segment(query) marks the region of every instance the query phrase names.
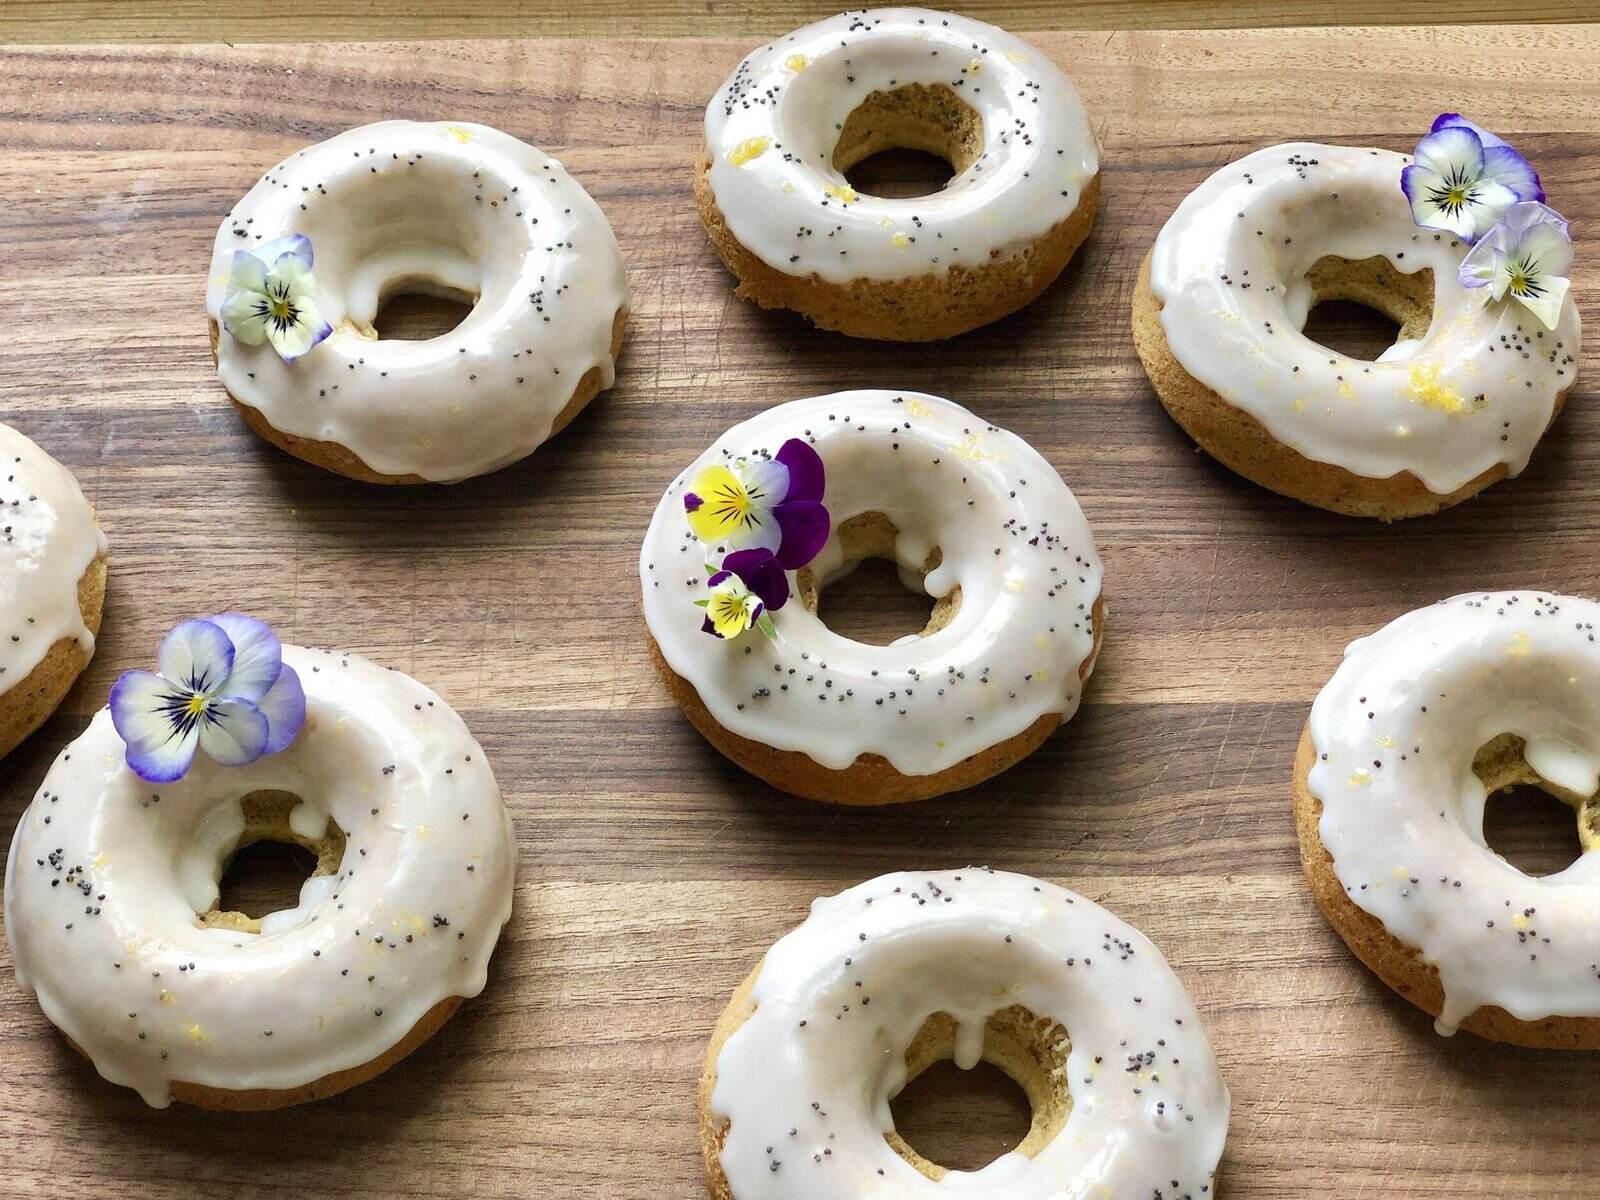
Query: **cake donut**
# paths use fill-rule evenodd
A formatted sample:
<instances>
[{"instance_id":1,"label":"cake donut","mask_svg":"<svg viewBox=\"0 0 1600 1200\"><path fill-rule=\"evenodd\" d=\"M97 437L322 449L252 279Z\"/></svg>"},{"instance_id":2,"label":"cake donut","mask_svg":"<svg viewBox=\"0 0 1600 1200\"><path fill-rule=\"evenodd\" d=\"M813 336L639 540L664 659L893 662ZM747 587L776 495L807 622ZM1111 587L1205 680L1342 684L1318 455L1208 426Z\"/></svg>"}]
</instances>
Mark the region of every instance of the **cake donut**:
<instances>
[{"instance_id":1,"label":"cake donut","mask_svg":"<svg viewBox=\"0 0 1600 1200\"><path fill-rule=\"evenodd\" d=\"M1424 225L1402 189L1410 170L1427 170L1426 138L1417 158L1379 149L1295 143L1261 149L1220 169L1184 200L1166 223L1141 269L1133 303L1133 331L1138 352L1163 405L1200 447L1232 470L1274 491L1339 513L1392 519L1427 514L1454 504L1524 468L1575 378L1581 323L1563 278L1540 314L1491 285L1473 268L1487 254L1516 251L1514 222L1532 217L1554 241L1565 241L1565 222L1538 202L1500 209L1506 221L1470 250L1470 218L1462 216L1455 229ZM1352 299L1384 313L1402 327L1396 344L1373 362L1357 359L1317 344L1301 332L1313 307L1328 299ZM1555 251L1570 261L1570 242Z\"/></svg>"},{"instance_id":2,"label":"cake donut","mask_svg":"<svg viewBox=\"0 0 1600 1200\"><path fill-rule=\"evenodd\" d=\"M106 1080L135 1089L152 1107L176 1100L206 1108L259 1110L324 1098L373 1077L419 1046L484 985L490 956L511 909L515 850L509 819L482 749L450 706L415 680L348 653L279 646L245 618L230 616L182 625L162 650L162 677L136 671L122 678L108 708L59 756L19 824L7 864L4 920L19 983ZM262 838L301 844L319 857L294 907L259 917L218 910L220 875L234 850ZM205 730L187 750L142 732L123 711L145 685L170 691L148 720L196 712ZM180 632L225 626L231 639L226 666L196 668L233 697L168 682L206 655L170 648ZM140 775L171 776L185 751L192 759L179 779L155 783ZM265 719L255 745L242 713Z\"/></svg>"},{"instance_id":3,"label":"cake donut","mask_svg":"<svg viewBox=\"0 0 1600 1200\"><path fill-rule=\"evenodd\" d=\"M106 543L93 509L69 471L23 434L0 422L0 757L4 757L51 715L91 659L100 625L106 581Z\"/></svg>"},{"instance_id":4,"label":"cake donut","mask_svg":"<svg viewBox=\"0 0 1600 1200\"><path fill-rule=\"evenodd\" d=\"M207 302L219 378L250 429L299 458L355 479L377 483L453 482L495 470L525 457L561 429L600 391L611 386L629 307L629 291L619 246L601 209L555 159L499 130L476 124L392 120L356 128L297 152L267 172L221 223L215 242ZM373 326L383 301L393 294L421 292L468 301L473 309L453 331L421 341L381 338Z\"/></svg>"},{"instance_id":5,"label":"cake donut","mask_svg":"<svg viewBox=\"0 0 1600 1200\"><path fill-rule=\"evenodd\" d=\"M694 190L700 217L719 256L739 281L738 293L764 307L796 310L820 327L866 338L916 342L952 336L1001 318L1031 302L1056 278L1091 230L1098 199L1099 147L1075 85L1042 51L991 25L952 14L910 7L848 12L804 27L755 51L739 65L708 104ZM844 173L874 154L896 148L925 151L948 160L956 174L941 191L912 199L859 194Z\"/></svg>"},{"instance_id":6,"label":"cake donut","mask_svg":"<svg viewBox=\"0 0 1600 1200\"><path fill-rule=\"evenodd\" d=\"M702 1152L712 1200L931 1200L954 1193L982 1200L1043 1200L1210 1196L1226 1137L1230 1100L1196 1007L1158 949L1134 929L1083 896L1027 876L976 869L885 875L813 904L807 920L772 947L731 1000L711 1038L699 1089ZM888 1102L911 1080L932 1064L951 1058L964 1069L986 1060L1010 1074L1031 1101L1033 1125L1021 1145L977 1172L950 1171L922 1157L898 1136Z\"/></svg>"},{"instance_id":7,"label":"cake donut","mask_svg":"<svg viewBox=\"0 0 1600 1200\"><path fill-rule=\"evenodd\" d=\"M1025 757L1077 709L1101 641L1101 567L1087 520L1071 492L1050 464L1026 443L947 400L919 393L861 390L797 400L773 408L728 430L665 491L645 536L640 561L644 614L654 661L670 692L697 729L724 755L777 788L814 800L863 806L923 799L978 783ZM927 628L884 647L834 634L816 615L819 591L868 556L895 561L907 586L936 598Z\"/></svg>"},{"instance_id":8,"label":"cake donut","mask_svg":"<svg viewBox=\"0 0 1600 1200\"><path fill-rule=\"evenodd\" d=\"M1317 902L1352 950L1392 988L1435 1018L1442 1035L1463 1028L1486 1038L1534 1047L1600 1049L1600 743L1600 643L1600 603L1527 590L1468 594L1405 615L1350 645L1340 666L1316 699L1298 751L1294 789L1302 862ZM1521 872L1485 844L1484 811L1488 794L1521 783L1533 783L1575 808L1583 852L1570 867L1541 879Z\"/></svg>"}]
</instances>

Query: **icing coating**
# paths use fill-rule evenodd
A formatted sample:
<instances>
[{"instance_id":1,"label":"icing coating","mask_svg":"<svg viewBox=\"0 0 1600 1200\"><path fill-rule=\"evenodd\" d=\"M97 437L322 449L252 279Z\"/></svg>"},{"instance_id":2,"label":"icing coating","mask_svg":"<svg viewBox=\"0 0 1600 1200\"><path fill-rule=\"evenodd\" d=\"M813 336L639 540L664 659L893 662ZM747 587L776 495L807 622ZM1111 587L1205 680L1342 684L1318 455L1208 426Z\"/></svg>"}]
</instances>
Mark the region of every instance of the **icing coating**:
<instances>
[{"instance_id":1,"label":"icing coating","mask_svg":"<svg viewBox=\"0 0 1600 1200\"><path fill-rule=\"evenodd\" d=\"M335 332L306 356L286 365L268 345L246 346L223 331L218 348L218 376L233 397L257 409L281 432L345 445L378 472L444 482L482 474L523 458L544 442L585 372L598 366L605 387L613 383L613 317L630 303L623 261L610 225L596 203L554 158L500 131L479 124L393 121L359 127L297 152L267 172L224 220L217 234L207 297L209 315L219 325L232 253L298 232L312 239L318 307ZM385 294L392 291L439 291L478 300L460 326L438 337L419 341L377 338L372 325Z\"/></svg>"},{"instance_id":2,"label":"icing coating","mask_svg":"<svg viewBox=\"0 0 1600 1200\"><path fill-rule=\"evenodd\" d=\"M1151 288L1162 303L1161 323L1172 353L1193 377L1263 424L1272 436L1307 458L1375 479L1410 471L1434 494L1450 493L1499 463L1519 474L1552 418L1556 397L1574 382L1580 320L1570 297L1553 332L1514 302L1485 309L1481 294L1459 285L1457 271L1468 248L1450 235L1415 226L1399 178L1410 157L1378 149L1294 143L1261 149L1219 170L1184 200L1157 236L1151 263ZM1436 310L1425 337L1398 343L1374 362L1353 359L1314 343L1301 333L1314 298L1305 274L1322 256L1359 260L1382 255L1400 272L1433 271Z\"/></svg>"},{"instance_id":3,"label":"icing coating","mask_svg":"<svg viewBox=\"0 0 1600 1200\"><path fill-rule=\"evenodd\" d=\"M640 567L646 623L670 668L689 681L723 728L780 749L803 752L825 767L842 770L866 752L883 756L903 775L933 774L1021 732L1047 712L1071 718L1082 698L1078 668L1094 649L1092 610L1101 588L1102 568L1086 518L1066 485L1047 461L1018 437L984 422L956 403L921 393L861 390L801 399L777 406L727 431L673 482L657 507L642 547ZM777 636L720 641L703 633L694 600L705 594L706 564L721 563L723 552L694 538L684 513L683 488L704 465L776 452L788 437L807 439L824 462L833 533L809 568L823 585L849 569L837 536L838 526L859 513L882 512L899 528L894 550L906 585L915 587L931 549L940 548L943 560L919 585L937 599L960 587L960 605L947 626L926 637L911 635L885 647L842 638L795 599L773 615Z\"/></svg>"},{"instance_id":4,"label":"icing coating","mask_svg":"<svg viewBox=\"0 0 1600 1200\"><path fill-rule=\"evenodd\" d=\"M1133 928L1082 896L1026 876L977 869L885 875L813 904L809 918L767 952L752 994L756 1011L725 1043L717 1060L711 1112L731 1122L720 1161L736 1200L909 1200L958 1194L1014 1200L1206 1196L1226 1138L1230 1099L1192 1000L1155 946ZM976 1065L988 1015L1014 1004L1064 1025L1071 1039L1067 1084L1073 1103L1065 1127L1031 1159L1013 1150L977 1172L952 1172L936 1184L897 1155L883 1136L894 1128L889 1102L905 1083L904 1052L928 1016L943 1011L958 1020L957 1064Z\"/></svg>"},{"instance_id":5,"label":"icing coating","mask_svg":"<svg viewBox=\"0 0 1600 1200\"><path fill-rule=\"evenodd\" d=\"M738 241L777 271L842 283L858 277L894 279L979 265L1027 246L1071 214L1099 166L1098 144L1075 86L1044 52L999 28L958 15L914 8L890 8L844 13L804 27L751 53L714 95L704 116L711 186L726 223ZM848 116L872 93L912 84L946 85L982 119L983 149L975 161L937 193L910 199L857 194L832 163L833 147Z\"/></svg>"},{"instance_id":6,"label":"icing coating","mask_svg":"<svg viewBox=\"0 0 1600 1200\"><path fill-rule=\"evenodd\" d=\"M1344 659L1313 705L1309 727L1317 755L1308 788L1324 804L1319 833L1349 898L1438 969L1446 1000L1437 1027L1446 1034L1482 1005L1497 1005L1520 1019L1600 1016L1600 845L1588 838L1589 850L1562 872L1540 878L1527 876L1488 847L1483 834L1485 787L1472 768L1476 751L1500 734L1511 732L1527 740L1527 761L1548 780L1584 795L1593 794L1600 765L1600 603L1547 593L1502 592L1462 595L1405 615L1348 647Z\"/></svg>"},{"instance_id":7,"label":"icing coating","mask_svg":"<svg viewBox=\"0 0 1600 1200\"><path fill-rule=\"evenodd\" d=\"M242 768L222 768L202 754L181 782L153 786L132 774L107 709L59 756L19 824L7 865L4 918L20 986L35 992L45 1015L87 1052L104 1078L136 1089L151 1106L166 1106L172 1080L227 1089L290 1089L377 1058L443 998L476 996L512 901L515 843L496 781L480 747L452 709L419 682L354 655L285 646L284 661L298 672L307 695L307 724L289 748ZM284 790L301 797L291 824L304 834L321 835L331 817L347 836L338 872L306 880L296 907L265 917L260 934L201 926L196 916L216 903L222 866L244 827L239 799L258 790Z\"/></svg>"},{"instance_id":8,"label":"icing coating","mask_svg":"<svg viewBox=\"0 0 1600 1200\"><path fill-rule=\"evenodd\" d=\"M24 680L57 641L70 637L92 654L96 639L84 622L78 600L78 583L95 559L106 552L106 541L96 522L94 511L71 473L26 436L0 422L0 694Z\"/></svg>"}]
</instances>

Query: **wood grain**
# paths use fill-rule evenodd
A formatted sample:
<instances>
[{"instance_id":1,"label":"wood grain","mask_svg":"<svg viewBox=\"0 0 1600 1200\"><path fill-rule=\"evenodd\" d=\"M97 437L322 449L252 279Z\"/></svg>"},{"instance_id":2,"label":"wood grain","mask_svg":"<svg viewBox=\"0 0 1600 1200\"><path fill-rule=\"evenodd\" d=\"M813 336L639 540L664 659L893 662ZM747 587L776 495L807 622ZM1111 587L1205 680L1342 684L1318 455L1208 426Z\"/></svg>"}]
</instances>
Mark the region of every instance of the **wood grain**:
<instances>
[{"instance_id":1,"label":"wood grain","mask_svg":"<svg viewBox=\"0 0 1600 1200\"><path fill-rule=\"evenodd\" d=\"M839 0L633 0L625 4L552 0L468 0L452 5L417 3L413 0L369 0L359 5L331 0L284 0L268 6L198 0L0 0L0 42L215 42L528 37L699 37L714 31L720 36L770 37L840 10ZM1456 0L1446 9L1427 0L1342 0L1337 6L1311 0L987 0L969 0L953 8L1013 30L1174 29L1342 25L1467 24L1503 22L1509 14L1524 22L1589 21L1597 16L1592 0L1524 0L1510 7L1501 0Z\"/></svg>"},{"instance_id":2,"label":"wood grain","mask_svg":"<svg viewBox=\"0 0 1600 1200\"><path fill-rule=\"evenodd\" d=\"M485 992L420 1053L378 1081L310 1109L247 1117L150 1110L75 1059L0 962L0 1191L12 1194L672 1197L699 1195L692 1085L704 1039L729 991L813 898L889 869L986 863L1054 878L1108 904L1155 939L1197 995L1235 1097L1224 1194L1236 1200L1308 1196L1591 1198L1600 1077L1592 1057L1529 1053L1436 1035L1351 958L1315 910L1298 873L1288 795L1292 752L1309 703L1349 639L1408 608L1460 590L1521 585L1599 591L1600 421L1584 378L1526 475L1444 515L1390 528L1313 512L1246 485L1199 457L1157 406L1134 356L1126 323L1136 264L1173 205L1220 163L1264 143L1304 136L1408 148L1438 109L1461 107L1528 150L1581 239L1574 291L1582 309L1600 300L1593 229L1600 223L1600 30L1521 28L1038 35L1083 89L1106 149L1102 219L1080 259L1038 303L1010 320L951 342L909 349L847 341L739 303L695 224L688 185L702 103L748 45L739 40L10 49L0 67L0 290L8 320L0 413L73 467L99 509L113 548L100 654L61 714L0 768L0 836L8 837L50 759L178 617L235 606L260 614L294 640L349 646L421 677L458 707L487 748L515 815L522 853L518 905ZM947 394L1031 440L1073 485L1095 527L1108 570L1106 647L1080 717L1019 767L974 792L901 811L846 812L792 801L746 778L701 744L652 679L634 606L637 545L660 489L724 427L781 399L866 384ZM487 121L559 153L611 215L632 271L636 307L616 389L528 463L454 488L378 492L317 471L259 444L232 414L210 368L201 298L210 240L227 207L279 156L349 125L398 114Z\"/></svg>"}]
</instances>

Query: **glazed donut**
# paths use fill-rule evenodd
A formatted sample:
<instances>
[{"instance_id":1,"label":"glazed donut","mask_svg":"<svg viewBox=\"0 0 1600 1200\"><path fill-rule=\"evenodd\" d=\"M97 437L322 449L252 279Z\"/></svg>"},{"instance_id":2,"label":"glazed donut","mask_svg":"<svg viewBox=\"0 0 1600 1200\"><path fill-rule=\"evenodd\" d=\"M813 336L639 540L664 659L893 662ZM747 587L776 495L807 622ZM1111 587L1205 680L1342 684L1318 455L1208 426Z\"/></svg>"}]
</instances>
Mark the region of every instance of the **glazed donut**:
<instances>
[{"instance_id":1,"label":"glazed donut","mask_svg":"<svg viewBox=\"0 0 1600 1200\"><path fill-rule=\"evenodd\" d=\"M1391 519L1427 514L1451 505L1524 468L1575 378L1580 319L1569 297L1550 331L1515 303L1485 308L1481 294L1457 280L1467 247L1454 235L1416 225L1400 182L1410 157L1384 150L1295 143L1259 150L1219 170L1185 199L1164 226L1141 270L1133 304L1134 343L1163 405L1200 447L1234 471L1274 491L1340 513ZM1354 299L1392 317L1401 327L1400 340L1375 362L1361 361L1318 345L1300 333L1314 305L1327 299Z\"/></svg>"},{"instance_id":2,"label":"glazed donut","mask_svg":"<svg viewBox=\"0 0 1600 1200\"><path fill-rule=\"evenodd\" d=\"M1202 1197L1210 1194L1226 1136L1230 1099L1195 1005L1157 948L1133 928L1083 896L1026 876L977 869L885 875L814 903L807 921L772 947L721 1016L707 1052L699 1092L702 1152L712 1200L929 1200L956 1192L979 1199L1054 1200L1064 1197ZM950 1172L915 1153L895 1131L889 1101L924 1069L949 1057L966 1069L985 1059L1011 1075L1032 1103L1033 1126L1021 1145L976 1173Z\"/></svg>"},{"instance_id":3,"label":"glazed donut","mask_svg":"<svg viewBox=\"0 0 1600 1200\"><path fill-rule=\"evenodd\" d=\"M208 1108L261 1110L319 1099L369 1079L420 1045L485 984L488 960L511 909L515 848L510 823L484 753L454 711L421 683L350 654L283 646L281 660L299 674L305 693L305 727L287 748L236 768L199 758L178 783L148 784L123 762L124 746L107 709L58 758L18 827L7 865L4 919L20 985L35 993L45 1014L109 1081L133 1088L153 1107L175 1100ZM257 919L217 909L223 864L237 848L262 837L306 845L320 860L293 907Z\"/></svg>"},{"instance_id":4,"label":"glazed donut","mask_svg":"<svg viewBox=\"0 0 1600 1200\"><path fill-rule=\"evenodd\" d=\"M101 620L106 578L106 540L99 529L93 509L69 471L24 435L0 422L0 757L4 757L51 715L92 657Z\"/></svg>"},{"instance_id":5,"label":"glazed donut","mask_svg":"<svg viewBox=\"0 0 1600 1200\"><path fill-rule=\"evenodd\" d=\"M612 380L630 302L624 267L612 230L600 208L556 160L504 133L482 125L394 120L356 128L300 151L271 169L225 218L216 237L207 301L220 381L252 430L297 457L354 479L378 483L451 482L493 471L525 457L561 429ZM386 297L403 292L437 294L470 302L473 309L454 330L421 342L380 338L373 324ZM266 327L274 303L288 314L280 345Z\"/></svg>"},{"instance_id":6,"label":"glazed donut","mask_svg":"<svg viewBox=\"0 0 1600 1200\"><path fill-rule=\"evenodd\" d=\"M1295 806L1304 869L1318 903L1350 948L1392 988L1434 1017L1442 1035L1462 1027L1485 1038L1536 1047L1600 1049L1600 767L1600 646L1595 640L1600 604L1548 593L1504 592L1463 595L1405 615L1350 646L1341 665L1315 701L1295 762ZM1518 783L1533 783L1575 807L1584 852L1570 868L1542 878L1527 876L1487 846L1483 832L1486 796Z\"/></svg>"},{"instance_id":7,"label":"glazed donut","mask_svg":"<svg viewBox=\"0 0 1600 1200\"><path fill-rule=\"evenodd\" d=\"M666 490L645 536L640 563L644 610L654 660L670 692L700 732L735 763L780 789L812 800L861 805L919 800L976 784L1024 758L1077 709L1100 643L1102 570L1087 521L1069 489L1046 460L1021 440L947 400L922 394L864 390L814 397L777 406L729 430ZM736 537L707 539L687 511L719 474L750 489L770 488L775 468L786 487L814 472L818 496L826 473L826 510L807 561L773 564L774 585L786 599L792 577L798 603L767 596L771 636L708 637L696 607L744 551ZM882 647L858 642L831 632L816 614L818 591L867 556L892 559L907 586L937 599L924 632ZM804 451L816 466L786 473L783 463Z\"/></svg>"},{"instance_id":8,"label":"glazed donut","mask_svg":"<svg viewBox=\"0 0 1600 1200\"><path fill-rule=\"evenodd\" d=\"M739 281L738 293L766 308L794 309L819 326L863 338L916 341L950 337L998 319L1030 303L1057 277L1092 227L1099 192L1097 141L1075 86L1042 51L993 26L953 14L909 8L849 12L808 26L758 49L741 63L708 104L695 188L700 217L719 256ZM844 173L873 154L893 148L921 150L946 158L956 174L940 192L908 199L858 194Z\"/></svg>"}]
</instances>

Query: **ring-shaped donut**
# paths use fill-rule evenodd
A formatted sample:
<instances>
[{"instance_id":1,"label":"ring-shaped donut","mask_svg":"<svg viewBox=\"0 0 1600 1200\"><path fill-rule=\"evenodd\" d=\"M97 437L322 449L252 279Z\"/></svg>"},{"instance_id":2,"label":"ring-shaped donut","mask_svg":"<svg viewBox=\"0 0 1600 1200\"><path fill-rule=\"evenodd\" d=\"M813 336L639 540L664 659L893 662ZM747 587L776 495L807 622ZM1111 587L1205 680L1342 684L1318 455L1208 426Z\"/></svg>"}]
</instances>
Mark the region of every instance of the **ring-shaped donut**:
<instances>
[{"instance_id":1,"label":"ring-shaped donut","mask_svg":"<svg viewBox=\"0 0 1600 1200\"><path fill-rule=\"evenodd\" d=\"M252 430L298 457L365 482L450 482L496 470L532 453L612 382L629 303L625 268L611 227L596 203L555 159L499 130L476 124L397 121L362 126L297 152L267 172L223 221L216 238L207 301L220 380ZM332 334L290 362L267 343L247 344L227 331L224 316L236 252L279 246L294 237L308 241L315 305ZM448 333L424 340L380 339L373 322L390 294L435 293L473 304L465 319Z\"/></svg>"},{"instance_id":2,"label":"ring-shaped donut","mask_svg":"<svg viewBox=\"0 0 1600 1200\"><path fill-rule=\"evenodd\" d=\"M712 98L705 112L705 148L696 174L696 201L713 246L740 282L739 293L766 307L793 309L823 327L870 339L925 340L947 337L993 321L1027 304L1055 279L1091 229L1098 197L1099 149L1087 115L1072 81L1039 49L991 25L949 13L909 8L844 13L780 37L747 57ZM941 191L901 199L858 193L844 174L862 160L888 149L920 150L946 158L956 173Z\"/></svg>"},{"instance_id":3,"label":"ring-shaped donut","mask_svg":"<svg viewBox=\"0 0 1600 1200\"><path fill-rule=\"evenodd\" d=\"M1490 1039L1543 1047L1600 1049L1600 753L1600 603L1545 592L1465 594L1407 614L1348 647L1344 660L1316 700L1300 746L1294 779L1302 861L1317 901L1351 949L1389 985L1436 1018L1441 1034L1463 1028ZM1485 802L1492 791L1533 782L1575 808L1583 852L1571 866L1551 876L1531 877L1496 853L1484 840Z\"/></svg>"},{"instance_id":4,"label":"ring-shaped donut","mask_svg":"<svg viewBox=\"0 0 1600 1200\"><path fill-rule=\"evenodd\" d=\"M708 1049L700 1089L701 1141L712 1200L935 1200L953 1193L979 1200L1055 1200L1099 1197L1210 1196L1227 1132L1229 1097L1195 1005L1157 948L1138 932L1087 898L1028 876L976 869L886 875L814 903L807 921L774 945L722 1014ZM896 1134L889 1102L920 1070L949 1057L966 1069L985 1059L1013 1076L1033 1105L1033 1128L1021 1144L977 1172L951 1172L916 1153Z\"/></svg>"},{"instance_id":5,"label":"ring-shaped donut","mask_svg":"<svg viewBox=\"0 0 1600 1200\"><path fill-rule=\"evenodd\" d=\"M800 796L837 803L876 804L925 798L978 783L1022 759L1077 710L1100 643L1102 569L1086 517L1055 469L1028 444L949 401L920 393L862 390L820 396L779 405L730 429L665 491L646 534L639 560L646 622L662 677L695 726L723 753L770 784ZM773 615L773 637L749 634L729 642L706 636L695 600L705 597L708 570L719 567L729 546L700 541L686 518L686 494L699 471L715 464L763 463L793 438L811 446L824 468L832 531L816 559L792 575L798 598ZM891 558L907 584L937 601L927 629L886 646L868 645L832 632L815 613L817 592L866 557Z\"/></svg>"},{"instance_id":6,"label":"ring-shaped donut","mask_svg":"<svg viewBox=\"0 0 1600 1200\"><path fill-rule=\"evenodd\" d=\"M202 755L181 781L159 785L143 782L123 761L125 747L106 708L58 758L19 824L7 863L5 928L21 985L35 993L45 1014L109 1081L133 1088L154 1107L178 1100L207 1108L264 1109L323 1098L375 1076L422 1043L485 984L488 961L511 908L515 845L499 789L481 749L453 710L419 682L353 655L283 646L283 660L298 673L306 695L306 725L288 748L242 767L222 767ZM257 919L218 910L218 881L232 852L260 838L299 842L319 855L318 871L303 884L296 906Z\"/></svg>"}]
</instances>

